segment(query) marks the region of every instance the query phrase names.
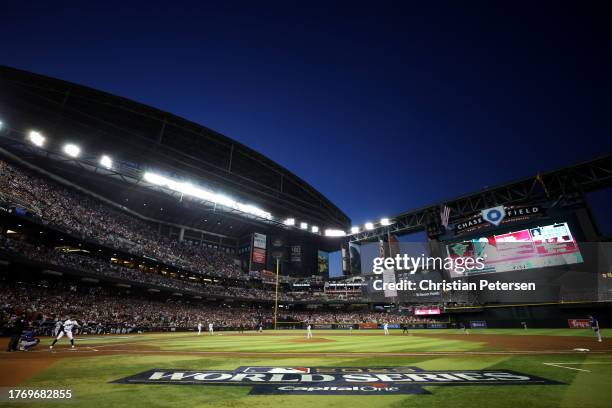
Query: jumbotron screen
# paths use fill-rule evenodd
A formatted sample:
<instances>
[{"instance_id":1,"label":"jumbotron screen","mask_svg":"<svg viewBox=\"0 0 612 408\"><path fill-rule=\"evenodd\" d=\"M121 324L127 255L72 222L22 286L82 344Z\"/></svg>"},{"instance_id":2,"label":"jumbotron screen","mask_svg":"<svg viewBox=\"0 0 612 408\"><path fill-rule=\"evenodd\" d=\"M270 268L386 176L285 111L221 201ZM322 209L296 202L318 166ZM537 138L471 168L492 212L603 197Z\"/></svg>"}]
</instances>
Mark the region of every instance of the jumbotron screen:
<instances>
[{"instance_id":1,"label":"jumbotron screen","mask_svg":"<svg viewBox=\"0 0 612 408\"><path fill-rule=\"evenodd\" d=\"M568 224L564 223L558 223L501 234L477 238L472 240L446 245L447 255L452 258L481 257L485 266L480 270L475 269L462 273L472 275L486 273L502 272L574 264L583 262L582 256ZM450 270L451 274L463 275L455 271Z\"/></svg>"}]
</instances>

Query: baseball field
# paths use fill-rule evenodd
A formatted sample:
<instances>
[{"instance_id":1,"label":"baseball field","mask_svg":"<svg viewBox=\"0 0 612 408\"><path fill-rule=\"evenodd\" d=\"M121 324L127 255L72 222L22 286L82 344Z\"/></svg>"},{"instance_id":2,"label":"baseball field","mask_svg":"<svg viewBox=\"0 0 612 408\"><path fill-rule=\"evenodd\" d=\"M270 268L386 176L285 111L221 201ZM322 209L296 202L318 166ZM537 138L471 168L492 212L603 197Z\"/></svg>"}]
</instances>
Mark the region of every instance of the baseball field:
<instances>
[{"instance_id":1,"label":"baseball field","mask_svg":"<svg viewBox=\"0 0 612 408\"><path fill-rule=\"evenodd\" d=\"M189 333L91 336L78 338L75 350L60 342L52 352L48 347L50 340L44 337L39 346L28 352L3 353L0 357L1 405L6 407L43 406L99 407L265 407L276 406L299 407L424 407L441 406L464 407L610 407L612 402L612 341L607 338L612 332L603 330L604 342L598 343L590 330L570 329L481 329L465 334L457 330L421 330L406 334L392 329L390 336L383 336L382 331L349 331L315 330L313 339L305 339L305 331L295 330L238 333L222 332L214 335ZM70 390L71 399L9 398L12 390L40 390Z\"/></svg>"}]
</instances>

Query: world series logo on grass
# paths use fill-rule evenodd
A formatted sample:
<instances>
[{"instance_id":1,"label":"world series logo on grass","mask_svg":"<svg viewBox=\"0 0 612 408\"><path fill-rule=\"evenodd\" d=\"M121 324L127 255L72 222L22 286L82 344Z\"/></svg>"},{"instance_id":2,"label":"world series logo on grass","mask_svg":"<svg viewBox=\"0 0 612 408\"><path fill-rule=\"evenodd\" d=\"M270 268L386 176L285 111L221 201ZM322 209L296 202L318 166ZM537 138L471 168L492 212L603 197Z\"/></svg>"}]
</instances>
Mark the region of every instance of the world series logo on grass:
<instances>
[{"instance_id":1,"label":"world series logo on grass","mask_svg":"<svg viewBox=\"0 0 612 408\"><path fill-rule=\"evenodd\" d=\"M412 366L390 367L289 367L257 366L253 367L239 367L234 370L205 370L201 371L154 369L114 381L112 383L131 384L159 384L243 386L251 386L250 395L280 394L293 395L340 395L403 394L430 394L422 386L499 385L548 385L561 383L539 377L507 370L424 370Z\"/></svg>"}]
</instances>

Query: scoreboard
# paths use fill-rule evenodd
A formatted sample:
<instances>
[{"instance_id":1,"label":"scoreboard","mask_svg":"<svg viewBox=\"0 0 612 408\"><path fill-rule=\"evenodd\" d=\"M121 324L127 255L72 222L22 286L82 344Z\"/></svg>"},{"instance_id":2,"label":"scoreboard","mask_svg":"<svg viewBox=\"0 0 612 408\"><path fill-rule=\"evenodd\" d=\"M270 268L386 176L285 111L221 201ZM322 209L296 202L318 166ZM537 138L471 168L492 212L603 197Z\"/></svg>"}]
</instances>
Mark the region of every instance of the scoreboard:
<instances>
[{"instance_id":1,"label":"scoreboard","mask_svg":"<svg viewBox=\"0 0 612 408\"><path fill-rule=\"evenodd\" d=\"M497 235L485 236L462 242L446 245L447 256L451 258L470 257L475 258L480 257L484 259L485 268L480 270L471 270L462 274L453 270L449 271L453 277L486 273L502 272L581 263L583 259L578 246L567 223L563 222L526 229Z\"/></svg>"}]
</instances>

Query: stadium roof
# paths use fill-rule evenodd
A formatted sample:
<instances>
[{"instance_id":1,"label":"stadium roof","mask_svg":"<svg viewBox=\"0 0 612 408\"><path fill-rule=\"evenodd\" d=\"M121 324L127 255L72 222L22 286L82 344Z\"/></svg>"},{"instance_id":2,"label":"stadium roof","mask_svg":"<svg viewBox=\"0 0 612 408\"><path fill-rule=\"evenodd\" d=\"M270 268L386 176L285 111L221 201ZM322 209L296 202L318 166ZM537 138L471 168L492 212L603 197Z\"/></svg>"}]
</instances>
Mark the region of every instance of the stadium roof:
<instances>
[{"instance_id":1,"label":"stadium roof","mask_svg":"<svg viewBox=\"0 0 612 408\"><path fill-rule=\"evenodd\" d=\"M252 223L261 224L256 220L220 212L214 208L204 208L159 191L142 189L138 181L130 183L128 176L153 171L174 179L188 181L246 204L251 204L271 213L275 219L295 218L297 224L303 221L319 227L322 232L326 227L348 231L350 219L335 205L309 184L282 166L250 148L215 131L180 117L134 101L76 84L0 65L0 120L4 122L5 128L0 139L2 147L44 169L150 218L193 227L232 237L238 237L252 229ZM122 171L117 171L114 178L101 176L98 168L88 172L69 157L58 160L59 156L34 154L18 145L24 141L28 131L34 129L43 133L50 141L48 149L57 151L67 143L79 144L84 159L89 158L91 162L102 154L111 155L113 162L120 163Z\"/></svg>"}]
</instances>

